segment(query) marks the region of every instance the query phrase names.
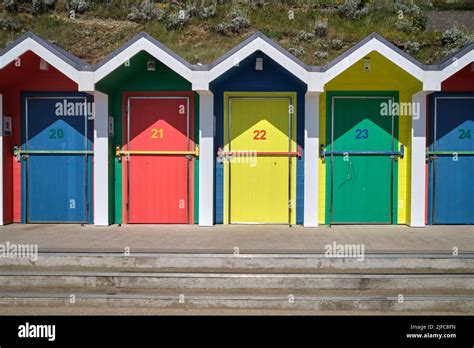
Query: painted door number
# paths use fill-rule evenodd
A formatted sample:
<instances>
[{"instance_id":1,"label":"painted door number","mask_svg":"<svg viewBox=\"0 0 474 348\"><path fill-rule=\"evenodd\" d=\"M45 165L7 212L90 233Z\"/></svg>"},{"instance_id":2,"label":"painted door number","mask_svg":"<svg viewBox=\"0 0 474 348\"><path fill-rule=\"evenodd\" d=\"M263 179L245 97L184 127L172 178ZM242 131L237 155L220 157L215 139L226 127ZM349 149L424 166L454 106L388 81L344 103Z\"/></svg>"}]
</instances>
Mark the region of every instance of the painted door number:
<instances>
[{"instance_id":1,"label":"painted door number","mask_svg":"<svg viewBox=\"0 0 474 348\"><path fill-rule=\"evenodd\" d=\"M63 130L61 129L50 129L50 139L62 139L64 135Z\"/></svg>"},{"instance_id":2,"label":"painted door number","mask_svg":"<svg viewBox=\"0 0 474 348\"><path fill-rule=\"evenodd\" d=\"M367 139L368 137L368 129L356 129L356 139Z\"/></svg>"},{"instance_id":3,"label":"painted door number","mask_svg":"<svg viewBox=\"0 0 474 348\"><path fill-rule=\"evenodd\" d=\"M153 130L152 128L152 133L151 138L154 139L159 139L157 138L163 139L163 130L161 127L159 130L155 128Z\"/></svg>"},{"instance_id":4,"label":"painted door number","mask_svg":"<svg viewBox=\"0 0 474 348\"><path fill-rule=\"evenodd\" d=\"M469 129L460 129L459 131L459 135L458 139L464 140L467 139L471 139L471 130Z\"/></svg>"},{"instance_id":5,"label":"painted door number","mask_svg":"<svg viewBox=\"0 0 474 348\"><path fill-rule=\"evenodd\" d=\"M256 140L266 140L266 131L264 130L255 130L253 131L254 135L253 139Z\"/></svg>"}]
</instances>

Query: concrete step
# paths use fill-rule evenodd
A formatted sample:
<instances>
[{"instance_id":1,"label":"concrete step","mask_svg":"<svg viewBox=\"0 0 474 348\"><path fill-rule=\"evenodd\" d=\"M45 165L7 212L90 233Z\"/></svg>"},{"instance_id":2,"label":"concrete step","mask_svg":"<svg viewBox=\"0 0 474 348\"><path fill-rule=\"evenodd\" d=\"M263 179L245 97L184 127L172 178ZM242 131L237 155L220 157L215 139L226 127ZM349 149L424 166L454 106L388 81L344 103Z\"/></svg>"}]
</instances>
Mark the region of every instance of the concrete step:
<instances>
[{"instance_id":1,"label":"concrete step","mask_svg":"<svg viewBox=\"0 0 474 348\"><path fill-rule=\"evenodd\" d=\"M6 271L0 270L0 288L4 289L15 288L45 288L80 289L85 287L97 289L124 288L135 289L139 288L150 289L222 289L286 289L290 290L323 289L378 290L384 289L391 290L414 290L418 289L443 290L474 290L474 273L459 274L449 273L432 273L428 274L410 273L399 274L357 273L273 273L170 273L148 272L107 272L85 271Z\"/></svg>"},{"instance_id":2,"label":"concrete step","mask_svg":"<svg viewBox=\"0 0 474 348\"><path fill-rule=\"evenodd\" d=\"M443 272L474 273L474 254L461 254L457 256L447 253L434 253L424 254L420 253L366 254L363 260L355 258L331 258L321 254L223 254L175 253L135 254L128 256L116 253L40 253L37 260L33 261L25 258L0 258L0 270L98 270L121 271L154 272L190 272L279 273L289 272L294 273L316 272L323 273L347 272L352 273L363 272L397 273L408 272Z\"/></svg>"},{"instance_id":3,"label":"concrete step","mask_svg":"<svg viewBox=\"0 0 474 348\"><path fill-rule=\"evenodd\" d=\"M392 297L402 295L416 296L420 297L427 296L474 296L474 290L448 289L434 291L430 289L420 289L410 290L407 292L394 289L359 290L349 289L204 289L193 289L171 288L152 289L142 288L101 288L100 292L95 288L67 288L59 287L55 288L51 287L37 287L28 289L24 288L4 288L0 287L0 293L11 294L39 294L59 293L71 295L72 294L93 294L97 293L109 295L124 295L129 294L156 295L156 294L173 296L186 295L244 295L248 294L273 295L287 296L291 295L298 296L356 296L381 296Z\"/></svg>"},{"instance_id":4,"label":"concrete step","mask_svg":"<svg viewBox=\"0 0 474 348\"><path fill-rule=\"evenodd\" d=\"M29 292L20 293L0 292L0 304L3 308L10 307L35 307L76 308L105 307L162 308L207 309L213 308L220 309L257 309L304 310L322 312L355 311L359 313L364 311L401 312L411 312L416 313L423 311L452 314L474 314L474 296L452 295L404 295L402 302L398 296L383 294L347 295L342 294L332 295L315 293L308 295L296 295L290 300L289 296L284 294L264 294L260 293L234 294L187 294L181 297L174 294L130 293L114 294L92 293L75 293L75 303L71 303L71 296L62 292L51 292L47 293Z\"/></svg>"},{"instance_id":5,"label":"concrete step","mask_svg":"<svg viewBox=\"0 0 474 348\"><path fill-rule=\"evenodd\" d=\"M304 310L320 312L401 312L474 313L474 254L462 254L456 257L447 253L419 253L365 254L363 260L352 258L329 258L322 254L239 254L163 253L143 253L126 256L116 253L55 253L40 253L37 260L0 258L0 305L4 308L34 307L71 309L100 307L105 308L145 308L188 310L225 309ZM72 294L76 303L70 303ZM402 303L398 295L403 295Z\"/></svg>"}]
</instances>

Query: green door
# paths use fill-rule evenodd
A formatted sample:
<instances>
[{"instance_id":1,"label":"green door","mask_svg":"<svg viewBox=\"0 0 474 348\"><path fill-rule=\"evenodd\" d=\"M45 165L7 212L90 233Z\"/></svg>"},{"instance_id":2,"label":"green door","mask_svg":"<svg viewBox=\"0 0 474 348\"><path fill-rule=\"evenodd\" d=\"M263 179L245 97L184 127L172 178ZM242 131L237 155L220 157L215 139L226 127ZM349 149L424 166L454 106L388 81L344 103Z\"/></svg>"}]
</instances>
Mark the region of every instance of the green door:
<instances>
[{"instance_id":1,"label":"green door","mask_svg":"<svg viewBox=\"0 0 474 348\"><path fill-rule=\"evenodd\" d=\"M395 97L379 96L331 96L328 105L331 109L328 115L330 119L328 123L331 132L327 138L329 143L326 149L328 153L328 163L331 167L328 171L329 195L329 211L326 215L329 223L360 223L389 224L395 221L394 207L396 180L395 174L396 157L391 153L398 150L396 122L391 112L382 112L390 108L383 109L383 103L395 102Z\"/></svg>"}]
</instances>

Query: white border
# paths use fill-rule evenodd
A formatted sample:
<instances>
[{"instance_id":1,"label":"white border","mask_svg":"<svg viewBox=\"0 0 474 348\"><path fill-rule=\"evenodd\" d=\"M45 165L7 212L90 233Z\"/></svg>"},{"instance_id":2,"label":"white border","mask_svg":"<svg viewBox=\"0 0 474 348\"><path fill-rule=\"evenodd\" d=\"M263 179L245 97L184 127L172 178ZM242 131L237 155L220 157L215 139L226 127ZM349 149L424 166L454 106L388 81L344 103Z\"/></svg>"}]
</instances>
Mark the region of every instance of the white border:
<instances>
[{"instance_id":1,"label":"white border","mask_svg":"<svg viewBox=\"0 0 474 348\"><path fill-rule=\"evenodd\" d=\"M96 70L95 70L93 79L94 84L100 81L115 70L120 67L141 51L145 51L167 66L174 71L187 80L191 82L193 81L193 71L188 67L177 59L156 45L146 38L142 37L101 66Z\"/></svg>"},{"instance_id":2,"label":"white border","mask_svg":"<svg viewBox=\"0 0 474 348\"><path fill-rule=\"evenodd\" d=\"M468 65L474 62L474 47L473 49L463 56L459 58L456 57L452 58L452 63L445 67L445 68L438 72L438 75L440 83L444 82L446 80L464 68Z\"/></svg>"},{"instance_id":3,"label":"white border","mask_svg":"<svg viewBox=\"0 0 474 348\"><path fill-rule=\"evenodd\" d=\"M261 51L276 62L283 67L293 75L305 83L309 80L309 72L303 67L289 57L278 50L275 46L268 43L260 37L256 36L253 40L248 43L236 52L226 58L208 71L207 78L207 84L224 74L239 63L257 51Z\"/></svg>"},{"instance_id":4,"label":"white border","mask_svg":"<svg viewBox=\"0 0 474 348\"><path fill-rule=\"evenodd\" d=\"M109 166L114 162L110 160L109 141L109 129L108 96L100 92L93 92L94 102L94 141L93 174L94 179L93 182L93 202L93 221L96 226L109 226Z\"/></svg>"},{"instance_id":5,"label":"white border","mask_svg":"<svg viewBox=\"0 0 474 348\"><path fill-rule=\"evenodd\" d=\"M26 52L31 51L51 65L73 81L79 84L80 71L67 63L55 54L39 43L32 38L26 36L26 38L6 52L0 58L0 69L2 69L16 59L20 57Z\"/></svg>"},{"instance_id":6,"label":"white border","mask_svg":"<svg viewBox=\"0 0 474 348\"><path fill-rule=\"evenodd\" d=\"M376 51L390 61L420 81L424 82L425 78L425 71L420 67L376 38L373 38L323 73L323 78L324 84L325 84L332 80L356 63L372 52Z\"/></svg>"}]
</instances>

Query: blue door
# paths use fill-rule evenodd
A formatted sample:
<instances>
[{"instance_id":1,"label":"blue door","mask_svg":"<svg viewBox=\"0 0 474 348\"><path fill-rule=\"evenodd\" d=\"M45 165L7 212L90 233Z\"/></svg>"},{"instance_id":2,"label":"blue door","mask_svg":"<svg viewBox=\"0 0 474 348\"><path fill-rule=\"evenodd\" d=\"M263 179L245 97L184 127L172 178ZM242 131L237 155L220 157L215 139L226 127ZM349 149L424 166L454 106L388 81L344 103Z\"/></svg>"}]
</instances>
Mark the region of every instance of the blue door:
<instances>
[{"instance_id":1,"label":"blue door","mask_svg":"<svg viewBox=\"0 0 474 348\"><path fill-rule=\"evenodd\" d=\"M21 150L26 152L21 156L22 166L22 223L91 223L92 161L92 128L91 101L86 95L66 93L53 96L49 95L34 94L22 95L22 139Z\"/></svg>"},{"instance_id":2,"label":"blue door","mask_svg":"<svg viewBox=\"0 0 474 348\"><path fill-rule=\"evenodd\" d=\"M474 187L473 183L474 173L474 94L456 94L438 93L431 96L430 106L429 165L429 222L433 224L474 224Z\"/></svg>"}]
</instances>

